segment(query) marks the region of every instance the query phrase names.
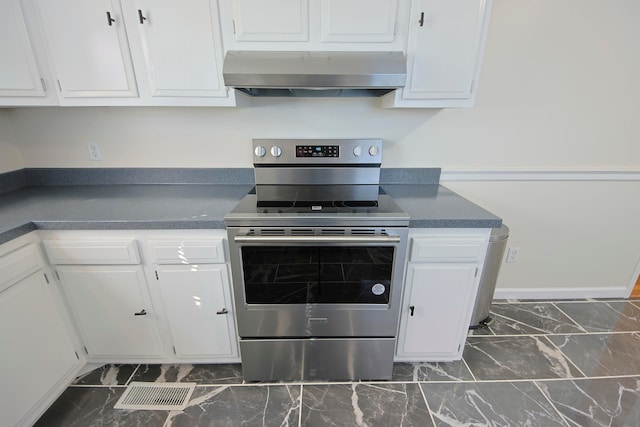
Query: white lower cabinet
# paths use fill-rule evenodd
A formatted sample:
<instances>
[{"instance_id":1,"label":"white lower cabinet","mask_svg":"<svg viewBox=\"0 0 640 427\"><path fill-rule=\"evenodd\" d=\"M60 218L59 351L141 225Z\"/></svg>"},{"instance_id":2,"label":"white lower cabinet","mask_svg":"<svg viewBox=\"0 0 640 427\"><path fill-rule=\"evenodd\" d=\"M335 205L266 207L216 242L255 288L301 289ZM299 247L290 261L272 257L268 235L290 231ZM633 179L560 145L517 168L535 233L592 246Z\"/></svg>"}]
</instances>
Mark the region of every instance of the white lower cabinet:
<instances>
[{"instance_id":1,"label":"white lower cabinet","mask_svg":"<svg viewBox=\"0 0 640 427\"><path fill-rule=\"evenodd\" d=\"M156 296L163 321L165 341L172 343L170 348L165 347L167 353L174 355L175 362L210 363L231 363L240 361L235 323L235 312L232 301L229 268L227 263L226 230L205 230L198 232L177 231L173 232L155 232L151 238L146 240L145 249L148 261L151 265L148 276L152 294Z\"/></svg>"},{"instance_id":2,"label":"white lower cabinet","mask_svg":"<svg viewBox=\"0 0 640 427\"><path fill-rule=\"evenodd\" d=\"M0 369L0 413L2 417L0 424L8 426L31 426L67 386L84 364L84 360L76 351L77 346L71 326L65 313L50 274L45 275L44 264L37 248L37 239L25 236L31 243L27 246L13 250L23 238L0 246L0 256L8 247L9 253L0 257Z\"/></svg>"},{"instance_id":3,"label":"white lower cabinet","mask_svg":"<svg viewBox=\"0 0 640 427\"><path fill-rule=\"evenodd\" d=\"M487 246L490 229L474 231L435 229L431 231L411 231L410 236L409 260L405 278L403 300L395 361L448 361L461 359L463 351Z\"/></svg>"},{"instance_id":4,"label":"white lower cabinet","mask_svg":"<svg viewBox=\"0 0 640 427\"><path fill-rule=\"evenodd\" d=\"M157 267L157 285L160 292L163 306L168 322L175 354L179 358L224 358L237 357L237 348L227 268L225 263L215 265L162 265Z\"/></svg>"},{"instance_id":5,"label":"white lower cabinet","mask_svg":"<svg viewBox=\"0 0 640 427\"><path fill-rule=\"evenodd\" d=\"M224 230L160 230L152 231L41 231L45 249L51 263L55 264L62 291L83 345L83 350L90 362L132 363L222 363L239 362L237 339L225 245L226 234Z\"/></svg>"},{"instance_id":6,"label":"white lower cabinet","mask_svg":"<svg viewBox=\"0 0 640 427\"><path fill-rule=\"evenodd\" d=\"M476 264L455 264L416 264L408 266L405 292L407 292L404 305L404 323L403 340L399 348L399 354L408 358L417 357L420 361L424 357L435 358L439 360L451 360L462 351L461 332L465 333L469 325L465 320L470 309L470 305L475 276Z\"/></svg>"},{"instance_id":7,"label":"white lower cabinet","mask_svg":"<svg viewBox=\"0 0 640 427\"><path fill-rule=\"evenodd\" d=\"M154 310L151 303L143 270L139 265L131 266L61 266L57 268L64 292L84 344L87 355L93 360L115 360L122 361L141 358L162 357L162 350Z\"/></svg>"},{"instance_id":8,"label":"white lower cabinet","mask_svg":"<svg viewBox=\"0 0 640 427\"><path fill-rule=\"evenodd\" d=\"M49 231L30 233L0 246L0 412L3 426L31 426L67 387L86 363L227 363L240 362L226 253L226 232L222 230L102 231ZM41 243L55 271L50 270L42 253Z\"/></svg>"}]
</instances>

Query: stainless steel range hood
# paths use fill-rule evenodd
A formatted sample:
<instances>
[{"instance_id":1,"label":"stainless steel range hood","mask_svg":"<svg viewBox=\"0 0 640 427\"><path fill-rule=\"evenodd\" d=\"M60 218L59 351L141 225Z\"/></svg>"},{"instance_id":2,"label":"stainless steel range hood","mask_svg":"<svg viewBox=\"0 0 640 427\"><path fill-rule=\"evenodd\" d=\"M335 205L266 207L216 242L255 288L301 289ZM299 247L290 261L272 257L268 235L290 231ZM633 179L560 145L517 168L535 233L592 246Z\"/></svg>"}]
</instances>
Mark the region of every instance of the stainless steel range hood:
<instances>
[{"instance_id":1,"label":"stainless steel range hood","mask_svg":"<svg viewBox=\"0 0 640 427\"><path fill-rule=\"evenodd\" d=\"M224 58L223 70L224 84L253 96L291 96L314 97L357 96L381 96L405 85L406 77L406 60L403 52L302 52L252 51L228 51Z\"/></svg>"}]
</instances>

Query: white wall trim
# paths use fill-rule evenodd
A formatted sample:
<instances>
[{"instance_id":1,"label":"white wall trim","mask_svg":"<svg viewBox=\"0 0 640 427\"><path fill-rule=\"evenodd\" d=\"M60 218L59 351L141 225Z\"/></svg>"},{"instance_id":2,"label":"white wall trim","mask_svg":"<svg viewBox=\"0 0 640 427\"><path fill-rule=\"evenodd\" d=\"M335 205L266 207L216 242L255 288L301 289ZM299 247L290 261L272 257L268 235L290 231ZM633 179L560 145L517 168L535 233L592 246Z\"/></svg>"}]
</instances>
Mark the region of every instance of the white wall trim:
<instances>
[{"instance_id":1,"label":"white wall trim","mask_svg":"<svg viewBox=\"0 0 640 427\"><path fill-rule=\"evenodd\" d=\"M496 288L494 295L494 299L523 299L546 300L584 298L627 298L629 294L627 287L618 286L616 287L576 287L554 288Z\"/></svg>"},{"instance_id":2,"label":"white wall trim","mask_svg":"<svg viewBox=\"0 0 640 427\"><path fill-rule=\"evenodd\" d=\"M471 170L465 171L457 170L442 170L440 180L443 181L640 181L640 171L592 170L509 170L479 170L475 171Z\"/></svg>"}]
</instances>

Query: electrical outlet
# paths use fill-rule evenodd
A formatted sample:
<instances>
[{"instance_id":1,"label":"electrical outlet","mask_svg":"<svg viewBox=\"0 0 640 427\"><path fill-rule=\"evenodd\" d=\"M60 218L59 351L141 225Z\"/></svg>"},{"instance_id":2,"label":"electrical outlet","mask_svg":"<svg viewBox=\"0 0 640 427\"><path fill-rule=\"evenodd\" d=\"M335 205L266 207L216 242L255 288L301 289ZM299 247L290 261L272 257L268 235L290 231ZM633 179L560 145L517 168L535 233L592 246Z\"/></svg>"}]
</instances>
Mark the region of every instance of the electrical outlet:
<instances>
[{"instance_id":1,"label":"electrical outlet","mask_svg":"<svg viewBox=\"0 0 640 427\"><path fill-rule=\"evenodd\" d=\"M509 248L507 255L506 262L509 263L513 263L517 262L519 255L519 248L517 247L511 247L513 248Z\"/></svg>"},{"instance_id":2,"label":"electrical outlet","mask_svg":"<svg viewBox=\"0 0 640 427\"><path fill-rule=\"evenodd\" d=\"M89 156L90 160L97 161L101 161L102 157L99 145L99 144L94 142L88 144Z\"/></svg>"}]
</instances>

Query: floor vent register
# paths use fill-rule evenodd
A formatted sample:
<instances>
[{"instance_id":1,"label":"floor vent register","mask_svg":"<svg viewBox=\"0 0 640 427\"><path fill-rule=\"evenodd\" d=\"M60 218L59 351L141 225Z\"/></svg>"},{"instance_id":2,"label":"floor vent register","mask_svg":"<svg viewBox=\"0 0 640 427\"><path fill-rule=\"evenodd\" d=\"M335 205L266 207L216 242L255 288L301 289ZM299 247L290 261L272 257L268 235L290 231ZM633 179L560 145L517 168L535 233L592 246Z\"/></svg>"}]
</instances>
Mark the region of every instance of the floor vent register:
<instances>
[{"instance_id":1,"label":"floor vent register","mask_svg":"<svg viewBox=\"0 0 640 427\"><path fill-rule=\"evenodd\" d=\"M197 383L166 383L132 382L127 388L124 393L115 405L113 409L140 410L183 410L187 405Z\"/></svg>"}]
</instances>

